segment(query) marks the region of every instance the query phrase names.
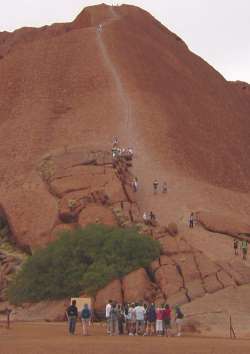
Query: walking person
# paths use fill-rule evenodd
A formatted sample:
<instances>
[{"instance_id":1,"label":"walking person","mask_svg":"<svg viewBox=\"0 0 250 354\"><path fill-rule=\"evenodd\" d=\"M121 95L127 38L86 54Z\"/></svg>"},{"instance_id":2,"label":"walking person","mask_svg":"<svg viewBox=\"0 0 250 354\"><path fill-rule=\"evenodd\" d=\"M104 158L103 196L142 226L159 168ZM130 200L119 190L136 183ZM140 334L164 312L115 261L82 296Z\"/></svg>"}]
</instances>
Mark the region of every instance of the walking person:
<instances>
[{"instance_id":1,"label":"walking person","mask_svg":"<svg viewBox=\"0 0 250 354\"><path fill-rule=\"evenodd\" d=\"M181 336L182 323L183 321L184 316L181 310L179 305L176 305L175 308L175 320L177 328L177 336Z\"/></svg>"},{"instance_id":2,"label":"walking person","mask_svg":"<svg viewBox=\"0 0 250 354\"><path fill-rule=\"evenodd\" d=\"M189 228L193 228L194 226L194 214L195 213L191 212L189 220Z\"/></svg>"},{"instance_id":3,"label":"walking person","mask_svg":"<svg viewBox=\"0 0 250 354\"><path fill-rule=\"evenodd\" d=\"M142 303L141 302L135 307L136 319L136 335L143 335L144 333L144 326L145 324L144 319L145 313L145 309Z\"/></svg>"},{"instance_id":4,"label":"walking person","mask_svg":"<svg viewBox=\"0 0 250 354\"><path fill-rule=\"evenodd\" d=\"M159 183L158 180L155 179L153 182L153 188L154 194L157 194L158 190Z\"/></svg>"},{"instance_id":5,"label":"walking person","mask_svg":"<svg viewBox=\"0 0 250 354\"><path fill-rule=\"evenodd\" d=\"M165 336L169 336L170 334L169 335L169 331L171 328L171 310L169 305L167 303L165 306L163 318L163 327L165 334Z\"/></svg>"},{"instance_id":6,"label":"walking person","mask_svg":"<svg viewBox=\"0 0 250 354\"><path fill-rule=\"evenodd\" d=\"M91 312L88 306L88 304L85 304L84 307L81 312L82 330L83 336L88 336L89 334L89 330L88 330L90 326L91 322Z\"/></svg>"},{"instance_id":7,"label":"walking person","mask_svg":"<svg viewBox=\"0 0 250 354\"><path fill-rule=\"evenodd\" d=\"M68 320L69 330L69 334L73 335L75 334L76 324L78 316L78 310L76 306L76 300L73 300L71 305L67 308L66 315Z\"/></svg>"},{"instance_id":8,"label":"walking person","mask_svg":"<svg viewBox=\"0 0 250 354\"><path fill-rule=\"evenodd\" d=\"M135 177L132 182L132 187L134 192L137 192L138 190L138 179L139 178Z\"/></svg>"},{"instance_id":9,"label":"walking person","mask_svg":"<svg viewBox=\"0 0 250 354\"><path fill-rule=\"evenodd\" d=\"M148 306L146 314L147 322L147 329L146 331L147 335L151 336L155 334L155 330L156 316L156 310L155 305L153 302Z\"/></svg>"},{"instance_id":10,"label":"walking person","mask_svg":"<svg viewBox=\"0 0 250 354\"><path fill-rule=\"evenodd\" d=\"M116 303L114 301L111 306L110 315L110 335L117 335L119 334L118 321L118 307Z\"/></svg>"},{"instance_id":11,"label":"walking person","mask_svg":"<svg viewBox=\"0 0 250 354\"><path fill-rule=\"evenodd\" d=\"M238 255L239 241L235 238L233 242L234 252L235 255Z\"/></svg>"},{"instance_id":12,"label":"walking person","mask_svg":"<svg viewBox=\"0 0 250 354\"><path fill-rule=\"evenodd\" d=\"M243 260L246 260L247 258L248 245L248 241L246 240L242 240L241 245L242 250Z\"/></svg>"},{"instance_id":13,"label":"walking person","mask_svg":"<svg viewBox=\"0 0 250 354\"><path fill-rule=\"evenodd\" d=\"M111 325L110 320L110 313L112 305L112 300L109 300L106 306L105 312L107 327L107 334L110 334L110 329Z\"/></svg>"}]
</instances>

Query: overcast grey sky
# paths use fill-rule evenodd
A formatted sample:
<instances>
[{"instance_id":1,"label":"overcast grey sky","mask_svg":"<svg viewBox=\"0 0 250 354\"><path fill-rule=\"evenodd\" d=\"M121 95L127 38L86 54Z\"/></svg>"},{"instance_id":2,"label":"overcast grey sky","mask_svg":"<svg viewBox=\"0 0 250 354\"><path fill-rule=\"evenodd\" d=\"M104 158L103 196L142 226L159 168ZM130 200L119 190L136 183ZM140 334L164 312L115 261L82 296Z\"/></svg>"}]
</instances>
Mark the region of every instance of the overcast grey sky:
<instances>
[{"instance_id":1,"label":"overcast grey sky","mask_svg":"<svg viewBox=\"0 0 250 354\"><path fill-rule=\"evenodd\" d=\"M190 49L202 57L221 73L227 80L240 80L250 82L250 0L128 0L124 3L137 5L147 10L171 30L176 33L186 42ZM81 10L86 6L100 3L102 1L87 0L0 0L0 31L8 30L9 31L25 26L40 26L57 22L68 22L74 19ZM112 1L106 0L106 4L122 4L123 1Z\"/></svg>"}]
</instances>

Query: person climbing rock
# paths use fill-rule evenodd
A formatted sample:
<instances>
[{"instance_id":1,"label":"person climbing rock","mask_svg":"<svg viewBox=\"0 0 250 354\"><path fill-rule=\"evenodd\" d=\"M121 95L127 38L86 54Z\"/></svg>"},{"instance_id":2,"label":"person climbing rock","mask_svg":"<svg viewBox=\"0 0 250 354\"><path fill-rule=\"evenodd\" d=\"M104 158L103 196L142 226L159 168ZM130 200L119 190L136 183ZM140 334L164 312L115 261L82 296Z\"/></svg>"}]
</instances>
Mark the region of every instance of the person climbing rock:
<instances>
[{"instance_id":1,"label":"person climbing rock","mask_svg":"<svg viewBox=\"0 0 250 354\"><path fill-rule=\"evenodd\" d=\"M239 255L238 254L239 241L235 238L233 242L234 252L235 255Z\"/></svg>"},{"instance_id":2,"label":"person climbing rock","mask_svg":"<svg viewBox=\"0 0 250 354\"><path fill-rule=\"evenodd\" d=\"M139 178L135 177L132 182L132 187L134 192L137 192L138 190L138 179Z\"/></svg>"},{"instance_id":3,"label":"person climbing rock","mask_svg":"<svg viewBox=\"0 0 250 354\"><path fill-rule=\"evenodd\" d=\"M154 194L157 194L158 190L159 183L158 180L155 179L153 183L153 188Z\"/></svg>"},{"instance_id":4,"label":"person climbing rock","mask_svg":"<svg viewBox=\"0 0 250 354\"><path fill-rule=\"evenodd\" d=\"M246 260L247 258L248 245L248 241L246 240L242 240L241 244L242 252L243 260Z\"/></svg>"},{"instance_id":5,"label":"person climbing rock","mask_svg":"<svg viewBox=\"0 0 250 354\"><path fill-rule=\"evenodd\" d=\"M162 193L167 193L167 185L166 180L164 183L163 181L162 189Z\"/></svg>"},{"instance_id":6,"label":"person climbing rock","mask_svg":"<svg viewBox=\"0 0 250 354\"><path fill-rule=\"evenodd\" d=\"M149 222L152 226L156 226L156 218L155 214L151 211L149 215Z\"/></svg>"},{"instance_id":7,"label":"person climbing rock","mask_svg":"<svg viewBox=\"0 0 250 354\"><path fill-rule=\"evenodd\" d=\"M195 213L191 212L189 220L189 228L193 228L194 226L194 214Z\"/></svg>"},{"instance_id":8,"label":"person climbing rock","mask_svg":"<svg viewBox=\"0 0 250 354\"><path fill-rule=\"evenodd\" d=\"M118 138L116 135L113 139L113 148L117 148L118 146Z\"/></svg>"}]
</instances>

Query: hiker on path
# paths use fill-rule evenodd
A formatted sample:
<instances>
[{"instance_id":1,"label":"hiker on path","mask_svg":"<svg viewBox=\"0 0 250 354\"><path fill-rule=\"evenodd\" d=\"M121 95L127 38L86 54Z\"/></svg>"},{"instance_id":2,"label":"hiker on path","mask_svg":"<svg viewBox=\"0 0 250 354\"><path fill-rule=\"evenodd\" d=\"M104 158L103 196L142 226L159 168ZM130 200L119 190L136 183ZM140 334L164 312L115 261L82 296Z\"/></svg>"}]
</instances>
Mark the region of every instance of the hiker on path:
<instances>
[{"instance_id":1,"label":"hiker on path","mask_svg":"<svg viewBox=\"0 0 250 354\"><path fill-rule=\"evenodd\" d=\"M164 183L163 181L162 189L162 193L167 193L167 185L166 180Z\"/></svg>"},{"instance_id":2,"label":"hiker on path","mask_svg":"<svg viewBox=\"0 0 250 354\"><path fill-rule=\"evenodd\" d=\"M179 305L176 305L174 309L175 309L175 320L177 328L177 336L181 336L182 323L183 321L184 316L181 310Z\"/></svg>"},{"instance_id":3,"label":"hiker on path","mask_svg":"<svg viewBox=\"0 0 250 354\"><path fill-rule=\"evenodd\" d=\"M158 180L155 179L153 182L153 188L154 194L157 194L158 190L159 183Z\"/></svg>"},{"instance_id":4,"label":"hiker on path","mask_svg":"<svg viewBox=\"0 0 250 354\"><path fill-rule=\"evenodd\" d=\"M111 327L110 320L110 313L112 305L112 300L109 300L106 306L105 313L107 325L107 334L110 334L111 329L109 328Z\"/></svg>"},{"instance_id":5,"label":"hiker on path","mask_svg":"<svg viewBox=\"0 0 250 354\"><path fill-rule=\"evenodd\" d=\"M118 146L118 137L115 136L113 139L113 148L117 148Z\"/></svg>"},{"instance_id":6,"label":"hiker on path","mask_svg":"<svg viewBox=\"0 0 250 354\"><path fill-rule=\"evenodd\" d=\"M132 182L132 187L134 192L137 192L138 190L138 179L139 178L135 177Z\"/></svg>"},{"instance_id":7,"label":"hiker on path","mask_svg":"<svg viewBox=\"0 0 250 354\"><path fill-rule=\"evenodd\" d=\"M67 308L66 313L67 318L68 320L69 330L69 334L74 335L75 333L76 324L78 316L78 310L76 306L76 300L73 300L71 305Z\"/></svg>"},{"instance_id":8,"label":"hiker on path","mask_svg":"<svg viewBox=\"0 0 250 354\"><path fill-rule=\"evenodd\" d=\"M235 255L238 255L239 241L235 238L233 242L234 252Z\"/></svg>"},{"instance_id":9,"label":"hiker on path","mask_svg":"<svg viewBox=\"0 0 250 354\"><path fill-rule=\"evenodd\" d=\"M156 218L155 214L151 211L149 217L149 221L152 226L155 226L156 224Z\"/></svg>"},{"instance_id":10,"label":"hiker on path","mask_svg":"<svg viewBox=\"0 0 250 354\"><path fill-rule=\"evenodd\" d=\"M146 211L145 213L144 211L143 216L143 220L146 226L147 225L149 224L149 217Z\"/></svg>"},{"instance_id":11,"label":"hiker on path","mask_svg":"<svg viewBox=\"0 0 250 354\"><path fill-rule=\"evenodd\" d=\"M248 245L248 241L246 240L242 240L241 245L242 250L243 260L246 260L247 258Z\"/></svg>"},{"instance_id":12,"label":"hiker on path","mask_svg":"<svg viewBox=\"0 0 250 354\"><path fill-rule=\"evenodd\" d=\"M81 312L82 330L83 337L84 336L88 336L89 334L89 333L88 329L91 323L91 312L88 306L88 304L85 304Z\"/></svg>"},{"instance_id":13,"label":"hiker on path","mask_svg":"<svg viewBox=\"0 0 250 354\"><path fill-rule=\"evenodd\" d=\"M193 228L194 226L194 214L195 213L191 212L189 220L189 228Z\"/></svg>"}]
</instances>

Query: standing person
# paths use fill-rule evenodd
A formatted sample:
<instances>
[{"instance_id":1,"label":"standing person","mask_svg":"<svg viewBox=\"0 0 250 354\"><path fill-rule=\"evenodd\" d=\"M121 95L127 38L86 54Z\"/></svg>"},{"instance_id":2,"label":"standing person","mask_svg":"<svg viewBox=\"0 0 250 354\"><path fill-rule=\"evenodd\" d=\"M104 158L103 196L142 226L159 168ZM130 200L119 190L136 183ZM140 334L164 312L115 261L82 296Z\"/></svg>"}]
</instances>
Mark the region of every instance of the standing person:
<instances>
[{"instance_id":1,"label":"standing person","mask_svg":"<svg viewBox=\"0 0 250 354\"><path fill-rule=\"evenodd\" d=\"M81 316L82 326L83 336L88 336L89 334L88 328L89 328L91 321L91 312L88 306L88 304L85 304L81 312Z\"/></svg>"},{"instance_id":2,"label":"standing person","mask_svg":"<svg viewBox=\"0 0 250 354\"><path fill-rule=\"evenodd\" d=\"M194 214L195 213L191 212L189 220L189 228L193 228L194 226Z\"/></svg>"},{"instance_id":3,"label":"standing person","mask_svg":"<svg viewBox=\"0 0 250 354\"><path fill-rule=\"evenodd\" d=\"M167 336L169 336L169 330L171 327L171 310L169 305L167 303L165 306L163 317L163 325L166 337Z\"/></svg>"},{"instance_id":4,"label":"standing person","mask_svg":"<svg viewBox=\"0 0 250 354\"><path fill-rule=\"evenodd\" d=\"M71 305L67 308L66 315L68 320L69 328L69 334L74 335L75 333L76 324L78 316L78 310L76 306L76 300L73 300Z\"/></svg>"},{"instance_id":5,"label":"standing person","mask_svg":"<svg viewBox=\"0 0 250 354\"><path fill-rule=\"evenodd\" d=\"M143 215L143 220L146 226L149 222L149 220L147 212L144 212Z\"/></svg>"},{"instance_id":6,"label":"standing person","mask_svg":"<svg viewBox=\"0 0 250 354\"><path fill-rule=\"evenodd\" d=\"M158 336L162 336L163 332L163 319L164 309L164 305L160 306L158 306L156 310L156 333Z\"/></svg>"},{"instance_id":7,"label":"standing person","mask_svg":"<svg viewBox=\"0 0 250 354\"><path fill-rule=\"evenodd\" d=\"M243 260L246 260L247 258L248 245L248 241L246 240L242 240L241 245L242 250Z\"/></svg>"},{"instance_id":8,"label":"standing person","mask_svg":"<svg viewBox=\"0 0 250 354\"><path fill-rule=\"evenodd\" d=\"M177 328L177 336L181 336L182 323L183 321L184 316L178 304L177 306L176 304L175 309L175 320Z\"/></svg>"},{"instance_id":9,"label":"standing person","mask_svg":"<svg viewBox=\"0 0 250 354\"><path fill-rule=\"evenodd\" d=\"M118 316L118 331L120 335L124 334L123 327L123 323L125 322L124 313L122 306L119 303L117 308Z\"/></svg>"},{"instance_id":10,"label":"standing person","mask_svg":"<svg viewBox=\"0 0 250 354\"><path fill-rule=\"evenodd\" d=\"M112 300L109 300L108 304L106 306L105 313L107 324L107 334L110 334L110 326L111 328L110 319L110 313L112 305Z\"/></svg>"},{"instance_id":11,"label":"standing person","mask_svg":"<svg viewBox=\"0 0 250 354\"><path fill-rule=\"evenodd\" d=\"M136 328L136 318L135 305L136 304L132 303L129 308L130 327L130 330L129 335L132 336L135 334Z\"/></svg>"},{"instance_id":12,"label":"standing person","mask_svg":"<svg viewBox=\"0 0 250 354\"><path fill-rule=\"evenodd\" d=\"M149 221L151 225L152 226L156 226L156 218L155 214L151 211L149 217L150 221Z\"/></svg>"},{"instance_id":13,"label":"standing person","mask_svg":"<svg viewBox=\"0 0 250 354\"><path fill-rule=\"evenodd\" d=\"M162 193L167 193L167 185L166 181L164 181L162 187Z\"/></svg>"},{"instance_id":14,"label":"standing person","mask_svg":"<svg viewBox=\"0 0 250 354\"><path fill-rule=\"evenodd\" d=\"M155 179L153 182L153 188L154 194L157 194L158 190L159 183L158 180Z\"/></svg>"},{"instance_id":15,"label":"standing person","mask_svg":"<svg viewBox=\"0 0 250 354\"><path fill-rule=\"evenodd\" d=\"M116 303L114 301L111 306L110 313L110 335L117 335L119 334L118 321L118 308Z\"/></svg>"},{"instance_id":16,"label":"standing person","mask_svg":"<svg viewBox=\"0 0 250 354\"><path fill-rule=\"evenodd\" d=\"M129 330L130 323L129 312L129 304L125 304L124 307L124 312L123 310L124 314L125 328L125 329L127 333L128 335L130 331Z\"/></svg>"},{"instance_id":17,"label":"standing person","mask_svg":"<svg viewBox=\"0 0 250 354\"><path fill-rule=\"evenodd\" d=\"M233 242L234 252L235 255L238 255L239 241L235 238Z\"/></svg>"},{"instance_id":18,"label":"standing person","mask_svg":"<svg viewBox=\"0 0 250 354\"><path fill-rule=\"evenodd\" d=\"M153 302L148 306L146 315L147 321L147 329L146 333L151 336L151 335L155 334L155 330L156 316L156 312L155 305Z\"/></svg>"},{"instance_id":19,"label":"standing person","mask_svg":"<svg viewBox=\"0 0 250 354\"><path fill-rule=\"evenodd\" d=\"M144 319L145 313L145 309L141 302L135 307L136 319L136 335L143 334L144 334L144 326L145 324Z\"/></svg>"}]
</instances>

